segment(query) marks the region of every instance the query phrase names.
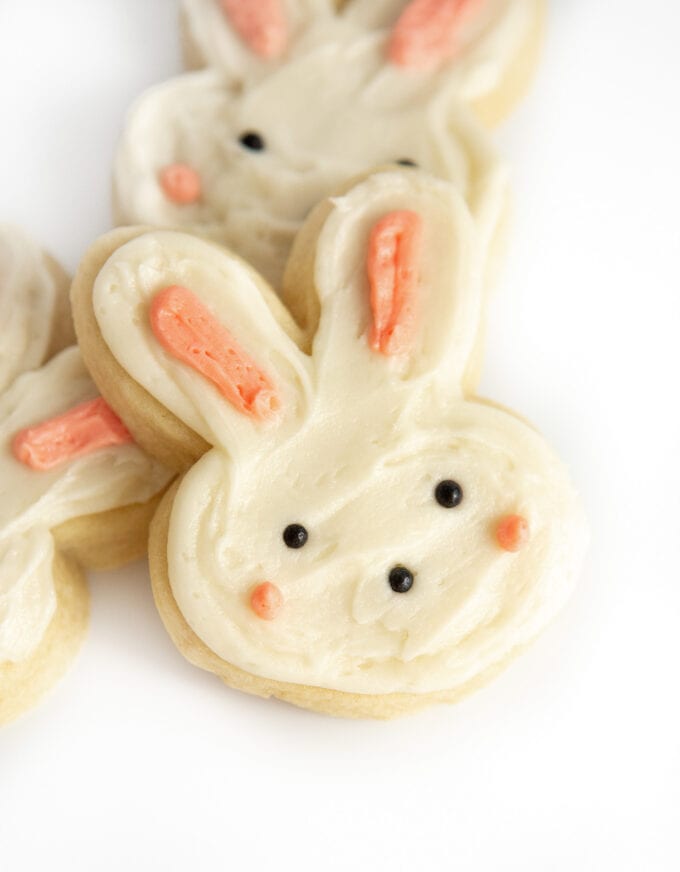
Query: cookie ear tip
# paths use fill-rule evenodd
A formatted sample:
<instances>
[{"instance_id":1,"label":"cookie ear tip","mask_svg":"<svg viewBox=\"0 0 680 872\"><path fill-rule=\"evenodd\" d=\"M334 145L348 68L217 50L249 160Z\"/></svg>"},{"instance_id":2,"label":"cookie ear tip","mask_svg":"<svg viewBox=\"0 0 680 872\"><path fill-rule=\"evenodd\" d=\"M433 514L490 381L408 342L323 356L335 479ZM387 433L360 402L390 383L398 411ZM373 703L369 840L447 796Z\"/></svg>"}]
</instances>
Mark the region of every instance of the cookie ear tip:
<instances>
[{"instance_id":1,"label":"cookie ear tip","mask_svg":"<svg viewBox=\"0 0 680 872\"><path fill-rule=\"evenodd\" d=\"M282 406L281 400L277 392L272 387L265 387L258 392L253 404L253 411L256 417L262 419L269 419L276 416L281 410Z\"/></svg>"}]
</instances>

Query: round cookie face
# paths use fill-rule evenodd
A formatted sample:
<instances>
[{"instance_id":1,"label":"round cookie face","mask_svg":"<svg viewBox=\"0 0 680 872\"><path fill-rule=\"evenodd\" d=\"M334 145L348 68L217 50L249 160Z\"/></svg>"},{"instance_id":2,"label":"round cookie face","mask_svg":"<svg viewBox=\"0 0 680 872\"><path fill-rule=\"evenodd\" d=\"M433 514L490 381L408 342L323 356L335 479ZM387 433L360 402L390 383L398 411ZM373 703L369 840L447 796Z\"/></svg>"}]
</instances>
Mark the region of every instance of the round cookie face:
<instances>
[{"instance_id":1,"label":"round cookie face","mask_svg":"<svg viewBox=\"0 0 680 872\"><path fill-rule=\"evenodd\" d=\"M370 34L358 42L326 44L295 60L245 90L234 91L216 71L183 76L148 92L131 111L116 161L114 180L115 213L118 223L194 228L224 243L250 262L277 288L296 232L312 206L358 175L384 164L414 164L455 184L467 201L478 225L480 246L491 247L507 201L507 176L482 133L453 96L424 78L407 79L384 65L379 48L380 38ZM190 202L166 184L168 167L198 174L201 192Z\"/></svg>"},{"instance_id":2,"label":"round cookie face","mask_svg":"<svg viewBox=\"0 0 680 872\"><path fill-rule=\"evenodd\" d=\"M75 653L87 624L87 589L77 563L99 566L112 565L137 556L150 511L149 501L159 497L171 474L133 444L130 434L98 394L76 347L69 347L39 367L59 338L72 332L60 270L18 231L3 228L0 234L2 293L12 331L7 338L14 353L2 375L15 376L0 392L0 723L17 715L55 682ZM127 523L134 519L136 531Z\"/></svg>"},{"instance_id":3,"label":"round cookie face","mask_svg":"<svg viewBox=\"0 0 680 872\"><path fill-rule=\"evenodd\" d=\"M281 327L243 263L205 241L173 232L145 232L114 251L96 277L91 298L104 343L131 380L214 447L184 477L154 538L152 571L162 614L188 657L244 690L280 696L318 710L390 713L396 694L406 708L463 694L529 643L561 606L575 583L585 540L581 508L563 467L536 431L510 413L466 395L463 385L480 320L481 300L472 219L453 187L413 171L377 173L320 206L309 218L293 250L290 273L319 309L308 354Z\"/></svg>"}]
</instances>

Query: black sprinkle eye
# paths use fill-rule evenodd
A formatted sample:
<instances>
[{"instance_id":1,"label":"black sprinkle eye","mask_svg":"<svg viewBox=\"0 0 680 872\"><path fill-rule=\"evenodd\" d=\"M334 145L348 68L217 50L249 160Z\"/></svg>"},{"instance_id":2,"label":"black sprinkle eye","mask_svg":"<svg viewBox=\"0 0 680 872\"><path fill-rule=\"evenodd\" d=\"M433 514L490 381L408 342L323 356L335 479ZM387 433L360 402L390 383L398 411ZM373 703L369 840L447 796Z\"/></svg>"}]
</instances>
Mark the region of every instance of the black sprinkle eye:
<instances>
[{"instance_id":1,"label":"black sprinkle eye","mask_svg":"<svg viewBox=\"0 0 680 872\"><path fill-rule=\"evenodd\" d=\"M391 569L388 577L389 583L393 591L399 593L403 593L407 592L412 588L414 581L414 576L408 569L402 566L396 566Z\"/></svg>"},{"instance_id":2,"label":"black sprinkle eye","mask_svg":"<svg viewBox=\"0 0 680 872\"><path fill-rule=\"evenodd\" d=\"M451 508L456 507L463 501L463 491L461 486L456 482L452 480L442 480L436 487L434 493L436 501L444 508Z\"/></svg>"},{"instance_id":3,"label":"black sprinkle eye","mask_svg":"<svg viewBox=\"0 0 680 872\"><path fill-rule=\"evenodd\" d=\"M283 539L287 547L295 549L299 549L305 545L308 539L308 532L305 527L299 524L290 524L283 530Z\"/></svg>"},{"instance_id":4,"label":"black sprinkle eye","mask_svg":"<svg viewBox=\"0 0 680 872\"><path fill-rule=\"evenodd\" d=\"M253 151L262 151L266 148L264 139L260 134L255 131L245 131L239 138L240 144L246 148Z\"/></svg>"},{"instance_id":5,"label":"black sprinkle eye","mask_svg":"<svg viewBox=\"0 0 680 872\"><path fill-rule=\"evenodd\" d=\"M412 167L417 168L418 164L413 160L409 158L401 158L396 161L397 164L403 166L408 167Z\"/></svg>"}]
</instances>

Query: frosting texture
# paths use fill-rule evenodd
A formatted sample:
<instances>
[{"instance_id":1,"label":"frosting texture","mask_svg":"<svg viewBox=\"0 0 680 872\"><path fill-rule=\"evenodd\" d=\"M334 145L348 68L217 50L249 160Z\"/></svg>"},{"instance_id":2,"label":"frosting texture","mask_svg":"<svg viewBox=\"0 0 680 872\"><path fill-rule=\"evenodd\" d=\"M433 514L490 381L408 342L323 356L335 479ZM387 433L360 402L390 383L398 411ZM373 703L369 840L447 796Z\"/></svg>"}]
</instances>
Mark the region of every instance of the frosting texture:
<instances>
[{"instance_id":1,"label":"frosting texture","mask_svg":"<svg viewBox=\"0 0 680 872\"><path fill-rule=\"evenodd\" d=\"M501 86L511 65L523 48L537 24L542 9L539 0L437 0L347 0L337 12L333 3L322 0L286 0L282 3L290 32L285 51L265 57L245 40L216 0L183 0L182 19L189 66L207 66L220 70L235 84L255 80L272 73L276 66L317 46L345 39L353 43L366 34L379 35L381 42L381 60L386 66L394 61L395 36L403 43L405 34L413 45L427 45L437 34L427 32L428 18L434 17L437 6L455 7L455 44L451 51L438 54L428 44L428 55L437 55L437 62L424 64L426 73L433 67L444 70L447 80L464 102L479 99ZM406 62L409 57L408 51L397 65L411 72L417 72L422 64ZM417 14L416 5L425 7L425 19ZM444 14L439 31L450 16Z\"/></svg>"},{"instance_id":2,"label":"frosting texture","mask_svg":"<svg viewBox=\"0 0 680 872\"><path fill-rule=\"evenodd\" d=\"M58 309L58 293L54 277L48 268L42 251L19 230L9 225L0 224L0 310L2 317L0 324L0 391L7 387L20 372L39 366L46 358L55 328Z\"/></svg>"},{"instance_id":3,"label":"frosting texture","mask_svg":"<svg viewBox=\"0 0 680 872\"><path fill-rule=\"evenodd\" d=\"M463 101L474 101L502 86L508 69L521 51L538 23L540 3L535 0L471 0L457 4L462 7L459 11L460 25L455 32L455 49L449 58L442 57L436 65ZM387 34L387 55L396 27L413 5L409 0L350 0L346 8L345 16L347 23L356 28L375 28ZM406 63L403 68L416 75L427 74L428 70L420 71L416 63L411 67ZM466 5L473 7L467 11Z\"/></svg>"},{"instance_id":4,"label":"frosting texture","mask_svg":"<svg viewBox=\"0 0 680 872\"><path fill-rule=\"evenodd\" d=\"M507 200L507 172L497 159L488 139L459 101L444 76L406 76L400 69L384 63L385 37L381 32L319 45L269 75L235 91L218 71L190 74L162 84L143 95L130 112L115 162L114 181L115 217L119 223L195 228L236 250L277 288L294 238L311 207L355 177L382 165L408 160L439 177L453 182L464 196L478 224L480 246L491 246ZM182 202L168 195L163 182L166 167L186 166L200 178L201 196ZM254 151L243 144L244 134L258 135L263 147Z\"/></svg>"},{"instance_id":5,"label":"frosting texture","mask_svg":"<svg viewBox=\"0 0 680 872\"><path fill-rule=\"evenodd\" d=\"M412 171L378 173L323 205L323 219L314 243L302 233L298 258L315 244L311 280L320 314L310 354L304 353L284 332L241 261L207 242L173 232L149 232L120 247L100 272L94 287L94 310L107 345L130 376L215 446L183 478L173 505L167 544L170 586L183 617L203 642L223 659L251 673L273 679L364 694L421 693L460 688L525 646L555 614L573 587L586 543L581 508L563 466L536 431L507 411L466 397L461 385L476 340L481 312L480 273L474 221L453 186ZM277 415L260 421L242 413L196 370L162 349L151 329L148 312L158 292L177 284L191 289L215 321L226 327L273 382L281 401ZM372 315L368 263L371 232L386 216L406 211L418 214L422 223L412 341L389 356L371 346Z\"/></svg>"},{"instance_id":6,"label":"frosting texture","mask_svg":"<svg viewBox=\"0 0 680 872\"><path fill-rule=\"evenodd\" d=\"M150 499L169 481L169 473L132 443L112 445L45 470L33 469L16 459L11 445L17 432L63 413L75 406L95 398L98 394L76 348L68 348L40 369L20 375L0 397L0 661L18 661L30 656L40 642L56 608L52 569L54 545L50 530L67 520Z\"/></svg>"}]
</instances>

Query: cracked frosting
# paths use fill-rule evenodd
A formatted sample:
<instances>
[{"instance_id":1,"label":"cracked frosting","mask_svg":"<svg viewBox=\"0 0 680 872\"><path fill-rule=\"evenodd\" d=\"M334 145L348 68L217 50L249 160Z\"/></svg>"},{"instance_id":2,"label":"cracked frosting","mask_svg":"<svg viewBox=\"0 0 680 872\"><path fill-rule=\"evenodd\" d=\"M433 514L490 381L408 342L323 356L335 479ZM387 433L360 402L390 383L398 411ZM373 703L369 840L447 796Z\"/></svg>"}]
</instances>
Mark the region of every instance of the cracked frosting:
<instances>
[{"instance_id":1,"label":"cracked frosting","mask_svg":"<svg viewBox=\"0 0 680 872\"><path fill-rule=\"evenodd\" d=\"M215 446L184 476L172 506L167 545L169 581L175 601L188 625L215 654L249 673L275 680L365 694L455 690L497 667L533 639L558 610L574 586L586 542L581 508L565 469L538 433L514 414L465 395L461 383L479 328L481 297L474 222L453 187L417 172L380 172L324 204L310 270L320 314L310 355L303 352L282 328L253 281L252 273L236 258L205 241L168 230L145 233L117 249L96 278L93 295L95 314L108 348L132 378ZM153 302L167 297L179 312L177 299L194 299L204 337L227 329L279 400L262 418L246 415L191 363L160 343L149 320ZM418 281L407 281L409 315L416 327L407 344L392 351L371 347L372 318L399 292L401 270L414 269ZM385 218L405 211L419 216L423 235L417 246L405 244L395 220L384 225L398 230L378 237L378 267L370 266L369 237ZM310 238L303 234L297 256L309 255Z\"/></svg>"},{"instance_id":2,"label":"cracked frosting","mask_svg":"<svg viewBox=\"0 0 680 872\"><path fill-rule=\"evenodd\" d=\"M408 77L383 62L383 36L369 33L353 39L321 45L246 88L234 90L217 71L188 74L160 85L143 95L131 110L115 162L114 181L115 219L120 223L192 228L228 245L256 267L276 289L280 287L282 271L296 233L312 205L361 173L404 159L456 184L468 203L478 225L481 246L491 246L507 200L507 174L481 130L447 86L446 78ZM192 178L194 197L181 202L171 197L163 183L169 169L175 178ZM254 150L244 145L241 138L256 132L265 147Z\"/></svg>"}]
</instances>

